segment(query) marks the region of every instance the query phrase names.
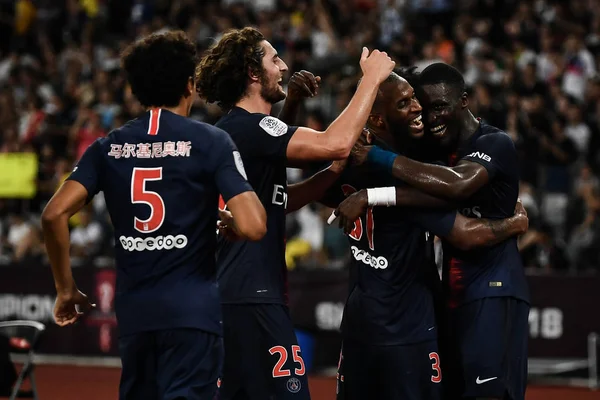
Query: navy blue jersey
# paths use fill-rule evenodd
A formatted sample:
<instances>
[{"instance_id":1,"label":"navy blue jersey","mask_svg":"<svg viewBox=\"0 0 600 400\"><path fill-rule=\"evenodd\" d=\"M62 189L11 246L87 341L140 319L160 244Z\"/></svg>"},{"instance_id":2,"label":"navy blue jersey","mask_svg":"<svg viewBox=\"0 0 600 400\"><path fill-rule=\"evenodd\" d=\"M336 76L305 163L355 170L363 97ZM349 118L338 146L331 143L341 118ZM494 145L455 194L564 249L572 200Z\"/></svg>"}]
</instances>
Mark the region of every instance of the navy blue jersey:
<instances>
[{"instance_id":1,"label":"navy blue jersey","mask_svg":"<svg viewBox=\"0 0 600 400\"><path fill-rule=\"evenodd\" d=\"M223 302L232 304L255 303L267 303L286 304L287 271L285 260L285 217L287 202L286 152L288 143L297 128L288 126L277 118L257 113L250 113L240 108L235 107L217 122L217 126L228 132L238 148L244 161L248 179L265 208L267 216L267 234L259 241L240 241L232 242L220 237L218 243L218 279Z\"/></svg>"},{"instance_id":2,"label":"navy blue jersey","mask_svg":"<svg viewBox=\"0 0 600 400\"><path fill-rule=\"evenodd\" d=\"M465 302L486 297L505 296L512 296L529 302L529 297L526 280L516 238L512 238L495 246L462 252L445 242L444 249L444 280L449 297L450 305L455 306ZM453 159L474 162L486 167L489 177L489 182L472 196L461 203L460 212L469 217L496 219L507 218L513 216L519 190L519 169L516 150L510 137L505 132L481 122L479 129L473 135L467 145L460 149Z\"/></svg>"},{"instance_id":3,"label":"navy blue jersey","mask_svg":"<svg viewBox=\"0 0 600 400\"><path fill-rule=\"evenodd\" d=\"M371 344L393 345L408 344L435 339L437 334L432 290L435 286L434 280L439 281L439 275L432 273L431 252L431 242L427 240L430 235L447 236L453 228L456 212L427 211L394 207L375 207L370 209L356 222L354 231L349 235L352 258L352 266L356 271L356 281L345 306L342 328L345 337ZM364 188L403 185L399 181L364 167L348 167L338 182L330 190L323 202L333 207L347 195Z\"/></svg>"},{"instance_id":4,"label":"navy blue jersey","mask_svg":"<svg viewBox=\"0 0 600 400\"><path fill-rule=\"evenodd\" d=\"M216 277L215 251L216 247L215 226L219 192L227 202L232 197L252 189L246 180L240 156L228 135L218 128L188 119L165 110L153 110L113 131L105 138L99 139L88 148L69 178L82 184L87 190L90 198L100 191L104 192L108 211L114 226L116 247L115 252L117 275L115 307L121 335L144 331L188 327L221 334L221 309Z\"/></svg>"}]
</instances>

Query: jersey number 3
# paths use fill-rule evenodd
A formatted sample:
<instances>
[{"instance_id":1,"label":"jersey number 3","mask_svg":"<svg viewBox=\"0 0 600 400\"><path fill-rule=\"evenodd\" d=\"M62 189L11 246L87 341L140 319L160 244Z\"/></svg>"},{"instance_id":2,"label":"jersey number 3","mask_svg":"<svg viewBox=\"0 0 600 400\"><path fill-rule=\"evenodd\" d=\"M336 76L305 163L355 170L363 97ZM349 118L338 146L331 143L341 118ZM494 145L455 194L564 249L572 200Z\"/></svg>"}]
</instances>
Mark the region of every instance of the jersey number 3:
<instances>
[{"instance_id":1,"label":"jersey number 3","mask_svg":"<svg viewBox=\"0 0 600 400\"><path fill-rule=\"evenodd\" d=\"M163 199L157 192L146 190L146 181L158 181L162 180L162 167L154 168L133 168L131 187L131 200L132 204L147 204L150 208L150 216L144 220L134 217L134 228L138 231L144 233L149 233L158 230L163 224L165 217L165 207Z\"/></svg>"},{"instance_id":2,"label":"jersey number 3","mask_svg":"<svg viewBox=\"0 0 600 400\"><path fill-rule=\"evenodd\" d=\"M372 250L374 250L374 225L373 210L371 206L367 210L365 219L366 231L369 247ZM355 226L353 231L348 235L353 239L357 241L361 240L363 233L363 224L360 216L355 222ZM349 196L357 191L352 185L342 184L342 190L345 196Z\"/></svg>"}]
</instances>

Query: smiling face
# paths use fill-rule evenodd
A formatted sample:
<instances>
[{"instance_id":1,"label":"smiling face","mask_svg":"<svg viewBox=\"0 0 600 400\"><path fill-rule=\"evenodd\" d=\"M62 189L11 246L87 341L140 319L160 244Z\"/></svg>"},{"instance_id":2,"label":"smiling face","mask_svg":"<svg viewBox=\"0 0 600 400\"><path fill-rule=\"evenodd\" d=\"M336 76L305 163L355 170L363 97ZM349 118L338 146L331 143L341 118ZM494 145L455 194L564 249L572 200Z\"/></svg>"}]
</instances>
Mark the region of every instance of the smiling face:
<instances>
[{"instance_id":1,"label":"smiling face","mask_svg":"<svg viewBox=\"0 0 600 400\"><path fill-rule=\"evenodd\" d=\"M452 142L458 137L460 130L461 113L468 105L466 93L462 93L453 86L443 83L438 84L424 85L421 89L419 98L424 109L425 125L425 129L443 144L447 144Z\"/></svg>"},{"instance_id":2,"label":"smiling face","mask_svg":"<svg viewBox=\"0 0 600 400\"><path fill-rule=\"evenodd\" d=\"M421 137L424 132L424 125L422 121L422 108L411 85L404 79L389 83L389 87L384 88L386 94L385 105L385 112L384 117L391 132L395 134L407 134L415 138Z\"/></svg>"},{"instance_id":3,"label":"smiling face","mask_svg":"<svg viewBox=\"0 0 600 400\"><path fill-rule=\"evenodd\" d=\"M283 76L288 69L288 68L284 61L279 58L277 52L269 42L265 40L261 43L265 54L262 60L262 70L259 82L261 83L260 95L269 103L274 104L287 98L282 86Z\"/></svg>"},{"instance_id":4,"label":"smiling face","mask_svg":"<svg viewBox=\"0 0 600 400\"><path fill-rule=\"evenodd\" d=\"M380 87L379 93L368 121L369 128L374 130L379 138L389 145L400 151L406 151L407 143L413 139L417 139L423 136L424 132L424 127L421 114L422 109L420 104L416 97L412 86L405 80L397 76L396 78L384 82Z\"/></svg>"}]
</instances>

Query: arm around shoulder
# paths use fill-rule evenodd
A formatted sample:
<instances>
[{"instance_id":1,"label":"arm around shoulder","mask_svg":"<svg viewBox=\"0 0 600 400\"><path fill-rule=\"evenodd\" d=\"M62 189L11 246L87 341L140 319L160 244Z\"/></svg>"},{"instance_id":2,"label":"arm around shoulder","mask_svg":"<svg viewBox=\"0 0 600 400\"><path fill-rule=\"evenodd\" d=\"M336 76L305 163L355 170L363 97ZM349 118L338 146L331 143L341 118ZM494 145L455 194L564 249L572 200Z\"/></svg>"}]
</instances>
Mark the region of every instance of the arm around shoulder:
<instances>
[{"instance_id":1,"label":"arm around shoulder","mask_svg":"<svg viewBox=\"0 0 600 400\"><path fill-rule=\"evenodd\" d=\"M509 218L498 220L467 218L457 213L455 224L450 234L446 239L456 247L462 250L470 250L479 247L487 247L495 245L515 236L521 235L527 231L528 227L528 219L526 213L518 210L515 215Z\"/></svg>"}]
</instances>

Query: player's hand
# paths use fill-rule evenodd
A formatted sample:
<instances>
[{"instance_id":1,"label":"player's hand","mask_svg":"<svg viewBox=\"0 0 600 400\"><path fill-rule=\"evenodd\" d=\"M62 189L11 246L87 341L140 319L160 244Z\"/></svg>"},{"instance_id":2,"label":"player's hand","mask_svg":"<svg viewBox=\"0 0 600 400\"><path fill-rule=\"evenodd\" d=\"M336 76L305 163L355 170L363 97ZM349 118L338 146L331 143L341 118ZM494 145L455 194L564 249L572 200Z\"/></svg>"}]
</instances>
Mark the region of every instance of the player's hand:
<instances>
[{"instance_id":1,"label":"player's hand","mask_svg":"<svg viewBox=\"0 0 600 400\"><path fill-rule=\"evenodd\" d=\"M58 292L53 313L56 324L62 327L73 324L86 312L96 307L96 305L89 302L88 297L76 288L72 291L67 293Z\"/></svg>"},{"instance_id":2,"label":"player's hand","mask_svg":"<svg viewBox=\"0 0 600 400\"><path fill-rule=\"evenodd\" d=\"M329 169L331 171L337 174L341 174L347 165L348 159L343 159L345 160L339 160L333 161Z\"/></svg>"},{"instance_id":3,"label":"player's hand","mask_svg":"<svg viewBox=\"0 0 600 400\"><path fill-rule=\"evenodd\" d=\"M319 76L314 76L311 72L304 70L293 74L288 84L288 88L287 99L298 101L304 98L314 97L318 94L318 90L321 79Z\"/></svg>"},{"instance_id":4,"label":"player's hand","mask_svg":"<svg viewBox=\"0 0 600 400\"><path fill-rule=\"evenodd\" d=\"M226 239L230 241L237 241L241 239L241 238L236 232L234 228L234 221L233 216L230 211L224 210L219 210L219 221L217 221L217 226L219 234L223 236Z\"/></svg>"},{"instance_id":5,"label":"player's hand","mask_svg":"<svg viewBox=\"0 0 600 400\"><path fill-rule=\"evenodd\" d=\"M368 207L368 199L366 190L363 189L349 196L341 203L339 205L334 212L339 221L339 227L343 230L345 234L350 234L354 228L356 220L362 215L363 215Z\"/></svg>"},{"instance_id":6,"label":"player's hand","mask_svg":"<svg viewBox=\"0 0 600 400\"><path fill-rule=\"evenodd\" d=\"M378 85L385 81L393 70L395 66L395 62L388 56L386 52L381 52L375 49L369 55L369 51L365 46L363 48L360 60L360 66L365 78L373 79L374 82Z\"/></svg>"},{"instance_id":7,"label":"player's hand","mask_svg":"<svg viewBox=\"0 0 600 400\"><path fill-rule=\"evenodd\" d=\"M358 166L366 163L368 154L372 147L372 146L363 145L358 140L351 150L350 156L353 164Z\"/></svg>"},{"instance_id":8,"label":"player's hand","mask_svg":"<svg viewBox=\"0 0 600 400\"><path fill-rule=\"evenodd\" d=\"M526 233L528 229L528 222L529 222L526 210L523 205L519 197L517 201L515 208L515 217L517 225L519 229L519 235Z\"/></svg>"}]
</instances>

